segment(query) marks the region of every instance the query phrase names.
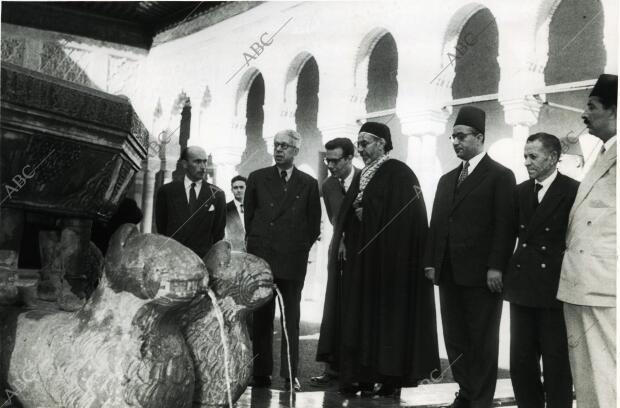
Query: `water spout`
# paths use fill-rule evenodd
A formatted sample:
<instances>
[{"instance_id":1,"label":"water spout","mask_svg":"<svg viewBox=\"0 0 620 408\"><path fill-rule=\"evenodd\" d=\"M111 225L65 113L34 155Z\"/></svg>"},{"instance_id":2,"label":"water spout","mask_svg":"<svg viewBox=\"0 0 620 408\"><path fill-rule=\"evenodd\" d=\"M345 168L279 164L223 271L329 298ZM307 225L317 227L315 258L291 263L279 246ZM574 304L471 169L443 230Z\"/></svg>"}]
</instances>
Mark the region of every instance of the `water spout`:
<instances>
[{"instance_id":1,"label":"water spout","mask_svg":"<svg viewBox=\"0 0 620 408\"><path fill-rule=\"evenodd\" d=\"M211 301L219 324L221 340L223 346L224 356L225 379L226 383L228 402L229 408L233 408L232 394L231 389L231 382L229 372L229 351L227 337L225 332L224 317L220 307L219 307L215 293L211 289L207 289L207 293Z\"/></svg>"},{"instance_id":2,"label":"water spout","mask_svg":"<svg viewBox=\"0 0 620 408\"><path fill-rule=\"evenodd\" d=\"M287 327L286 321L284 304L282 295L277 285L273 285L276 292L281 315L282 319L283 331L285 336L286 344L289 377L290 393L289 406L292 407L293 405L293 397L294 391L293 384L294 380L292 374L291 362L290 349L290 344Z\"/></svg>"}]
</instances>

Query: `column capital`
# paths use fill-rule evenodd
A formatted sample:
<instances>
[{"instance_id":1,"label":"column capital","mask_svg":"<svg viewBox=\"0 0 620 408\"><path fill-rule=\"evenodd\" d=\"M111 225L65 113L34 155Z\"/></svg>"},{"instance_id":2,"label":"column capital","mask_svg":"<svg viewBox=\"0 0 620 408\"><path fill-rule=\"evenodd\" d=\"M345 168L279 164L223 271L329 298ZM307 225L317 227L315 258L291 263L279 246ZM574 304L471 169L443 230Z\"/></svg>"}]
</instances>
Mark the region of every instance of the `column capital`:
<instances>
[{"instance_id":1,"label":"column capital","mask_svg":"<svg viewBox=\"0 0 620 408\"><path fill-rule=\"evenodd\" d=\"M504 109L504 114L506 123L512 126L525 126L530 127L536 124L538 121L540 109L542 105L542 100L529 96L526 96L518 98L498 100Z\"/></svg>"},{"instance_id":2,"label":"column capital","mask_svg":"<svg viewBox=\"0 0 620 408\"><path fill-rule=\"evenodd\" d=\"M445 132L447 121L452 111L451 106L444 109L432 110L433 109L407 112L398 112L403 134L410 136L417 135L430 135L439 136L444 134Z\"/></svg>"}]
</instances>

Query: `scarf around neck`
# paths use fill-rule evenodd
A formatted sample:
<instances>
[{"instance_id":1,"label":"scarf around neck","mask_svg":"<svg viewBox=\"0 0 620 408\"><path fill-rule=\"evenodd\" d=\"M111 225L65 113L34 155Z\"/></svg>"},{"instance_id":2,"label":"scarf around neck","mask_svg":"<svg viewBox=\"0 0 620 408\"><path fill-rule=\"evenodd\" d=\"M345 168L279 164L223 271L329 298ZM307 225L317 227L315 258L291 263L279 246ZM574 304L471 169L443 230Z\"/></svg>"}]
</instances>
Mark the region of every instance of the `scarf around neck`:
<instances>
[{"instance_id":1,"label":"scarf around neck","mask_svg":"<svg viewBox=\"0 0 620 408\"><path fill-rule=\"evenodd\" d=\"M366 187L376 172L380 167L385 162L391 158L387 155L384 155L379 158L362 169L360 177L359 193L357 195L354 201L353 206L357 208L361 206L361 202L363 198L364 191Z\"/></svg>"}]
</instances>

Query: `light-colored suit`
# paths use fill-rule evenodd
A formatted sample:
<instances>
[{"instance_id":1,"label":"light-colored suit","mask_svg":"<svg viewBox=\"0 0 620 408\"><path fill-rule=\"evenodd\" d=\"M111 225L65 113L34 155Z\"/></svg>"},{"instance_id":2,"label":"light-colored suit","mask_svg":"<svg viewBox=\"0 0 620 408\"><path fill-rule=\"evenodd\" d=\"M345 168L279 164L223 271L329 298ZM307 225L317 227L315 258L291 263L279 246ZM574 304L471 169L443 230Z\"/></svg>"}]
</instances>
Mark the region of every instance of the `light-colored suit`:
<instances>
[{"instance_id":1,"label":"light-colored suit","mask_svg":"<svg viewBox=\"0 0 620 408\"><path fill-rule=\"evenodd\" d=\"M616 280L617 266L616 233L616 171L617 143L613 143L604 153L600 155L581 183L569 216L566 247L563 261L557 298L564 302L564 309L571 367L576 393L578 407L616 407Z\"/></svg>"}]
</instances>

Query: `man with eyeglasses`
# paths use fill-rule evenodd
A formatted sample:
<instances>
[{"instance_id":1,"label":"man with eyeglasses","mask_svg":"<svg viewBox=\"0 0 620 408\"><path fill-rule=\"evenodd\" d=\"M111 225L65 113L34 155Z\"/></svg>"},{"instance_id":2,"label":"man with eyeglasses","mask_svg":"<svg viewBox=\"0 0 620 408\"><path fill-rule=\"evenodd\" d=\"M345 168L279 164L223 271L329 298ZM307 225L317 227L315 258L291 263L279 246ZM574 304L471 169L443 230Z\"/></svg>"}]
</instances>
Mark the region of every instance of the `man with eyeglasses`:
<instances>
[{"instance_id":1,"label":"man with eyeglasses","mask_svg":"<svg viewBox=\"0 0 620 408\"><path fill-rule=\"evenodd\" d=\"M460 109L452 130L451 142L457 156L462 162L458 167L444 175L439 180L433 207L425 258L425 271L427 278L439 285L440 302L444 339L453 376L460 388L450 408L488 408L492 406L496 383L499 345L499 329L502 307L502 276L514 247L514 200L515 177L510 170L490 158L484 151L485 133L485 112L475 107L467 106Z\"/></svg>"},{"instance_id":2,"label":"man with eyeglasses","mask_svg":"<svg viewBox=\"0 0 620 408\"><path fill-rule=\"evenodd\" d=\"M309 379L312 386L327 386L337 378L340 346L338 339L339 328L340 292L340 274L344 261L330 258L328 262L328 276L323 314L317 352L317 361L325 362L325 370L323 374ZM325 147L326 151L325 162L331 175L322 183L322 193L328 217L333 226L343 200L352 183L355 176L361 171L352 165L355 149L350 139L346 138L337 138L326 142ZM329 246L339 245L332 240Z\"/></svg>"},{"instance_id":3,"label":"man with eyeglasses","mask_svg":"<svg viewBox=\"0 0 620 408\"><path fill-rule=\"evenodd\" d=\"M399 398L401 387L412 387L439 367L433 285L425 279L422 260L427 229L427 216L423 197L416 175L405 163L389 157L388 153L392 150L392 140L389 127L383 123L367 122L360 129L358 136L358 151L366 166L354 179L344 199L335 221L333 244L329 255L330 259L345 259L341 277L340 340L339 383L340 393L351 395L360 391L364 397L373 393L375 383L381 383L381 388L375 392L381 396Z\"/></svg>"},{"instance_id":4,"label":"man with eyeglasses","mask_svg":"<svg viewBox=\"0 0 620 408\"><path fill-rule=\"evenodd\" d=\"M301 387L297 379L299 344L300 304L310 249L319 236L321 211L317 180L296 168L293 163L301 145L301 136L295 130L284 130L277 133L274 138L274 155L275 165L252 172L248 177L244 202L244 215L246 231L247 252L260 257L268 262L272 271L275 283L282 294L290 349L292 377L288 373L287 345L282 327L280 375L285 379L285 388L290 390L290 378L293 378L293 389L300 392ZM273 368L273 324L275 309L275 297L254 312L252 335L254 360L253 375L253 385L259 387L267 387L271 385L271 376Z\"/></svg>"}]
</instances>

